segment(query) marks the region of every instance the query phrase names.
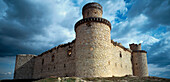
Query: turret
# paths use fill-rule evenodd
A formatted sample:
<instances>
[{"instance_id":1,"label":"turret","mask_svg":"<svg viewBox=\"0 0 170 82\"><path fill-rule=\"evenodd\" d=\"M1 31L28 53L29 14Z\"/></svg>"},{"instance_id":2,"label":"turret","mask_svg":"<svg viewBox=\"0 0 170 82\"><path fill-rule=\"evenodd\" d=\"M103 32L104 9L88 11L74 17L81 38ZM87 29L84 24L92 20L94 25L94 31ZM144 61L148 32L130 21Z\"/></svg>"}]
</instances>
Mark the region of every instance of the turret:
<instances>
[{"instance_id":1,"label":"turret","mask_svg":"<svg viewBox=\"0 0 170 82\"><path fill-rule=\"evenodd\" d=\"M79 77L109 77L113 76L111 74L112 71L110 63L112 57L111 56L113 55L109 55L107 54L111 54L110 48L111 50L111 37L110 35L111 25L109 21L100 17L102 17L102 7L100 4L96 3L87 3L83 8L83 19L79 20L75 25L76 39L75 43L76 61L76 71L75 75Z\"/></svg>"},{"instance_id":2,"label":"turret","mask_svg":"<svg viewBox=\"0 0 170 82\"><path fill-rule=\"evenodd\" d=\"M102 11L102 6L100 4L93 2L94 3L89 3L84 6L82 12L83 18L94 17L102 17L103 9Z\"/></svg>"},{"instance_id":3,"label":"turret","mask_svg":"<svg viewBox=\"0 0 170 82\"><path fill-rule=\"evenodd\" d=\"M129 45L131 50L141 50L141 43L139 44L133 44L135 43Z\"/></svg>"},{"instance_id":4,"label":"turret","mask_svg":"<svg viewBox=\"0 0 170 82\"><path fill-rule=\"evenodd\" d=\"M135 43L129 45L131 50L132 50L132 59L133 71L133 75L136 76L142 77L147 76L148 76L148 72L147 59L147 55L146 57L147 52L143 50L141 50L141 44L133 44Z\"/></svg>"}]
</instances>

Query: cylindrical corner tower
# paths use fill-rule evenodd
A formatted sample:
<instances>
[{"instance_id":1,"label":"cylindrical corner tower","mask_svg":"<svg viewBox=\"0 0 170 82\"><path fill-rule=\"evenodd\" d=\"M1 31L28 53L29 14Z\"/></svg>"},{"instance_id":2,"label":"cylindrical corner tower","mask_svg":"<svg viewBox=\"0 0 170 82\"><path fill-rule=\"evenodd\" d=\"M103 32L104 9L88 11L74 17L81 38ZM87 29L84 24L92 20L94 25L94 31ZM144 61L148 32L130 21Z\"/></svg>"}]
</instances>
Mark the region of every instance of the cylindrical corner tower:
<instances>
[{"instance_id":1,"label":"cylindrical corner tower","mask_svg":"<svg viewBox=\"0 0 170 82\"><path fill-rule=\"evenodd\" d=\"M110 35L111 25L109 21L100 17L102 17L102 7L100 4L96 3L87 3L83 8L83 19L79 21L75 24L76 40L75 44L76 52L76 73L75 75L79 77L111 77L112 75L110 64L111 60L111 50L110 52L111 44L111 37Z\"/></svg>"},{"instance_id":2,"label":"cylindrical corner tower","mask_svg":"<svg viewBox=\"0 0 170 82\"><path fill-rule=\"evenodd\" d=\"M130 48L132 51L132 57L133 71L133 75L136 76L142 77L147 76L148 76L148 72L147 59L147 55L146 57L147 52L143 50L141 50L141 44L130 44Z\"/></svg>"}]
</instances>

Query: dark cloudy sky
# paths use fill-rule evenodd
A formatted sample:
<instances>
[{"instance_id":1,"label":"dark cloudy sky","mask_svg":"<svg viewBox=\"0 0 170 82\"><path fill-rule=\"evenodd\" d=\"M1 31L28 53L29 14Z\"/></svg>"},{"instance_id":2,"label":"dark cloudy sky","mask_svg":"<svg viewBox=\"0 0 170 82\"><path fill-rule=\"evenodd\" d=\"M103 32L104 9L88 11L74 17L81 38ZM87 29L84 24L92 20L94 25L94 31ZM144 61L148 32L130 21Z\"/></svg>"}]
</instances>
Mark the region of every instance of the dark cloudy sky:
<instances>
[{"instance_id":1,"label":"dark cloudy sky","mask_svg":"<svg viewBox=\"0 0 170 82\"><path fill-rule=\"evenodd\" d=\"M38 55L44 51L49 49L60 44L66 43L71 41L75 39L74 24L82 18L82 8L86 3L91 2L96 2L100 3L103 7L104 12L103 17L109 20L112 24L111 37L114 41L121 42L124 46L128 48L128 44L133 43L142 43L142 48L148 52L148 60L149 76L155 76L167 78L170 78L170 0L0 0L0 79L9 79L13 78L14 69L15 61L15 56L18 54L34 54Z\"/></svg>"}]
</instances>

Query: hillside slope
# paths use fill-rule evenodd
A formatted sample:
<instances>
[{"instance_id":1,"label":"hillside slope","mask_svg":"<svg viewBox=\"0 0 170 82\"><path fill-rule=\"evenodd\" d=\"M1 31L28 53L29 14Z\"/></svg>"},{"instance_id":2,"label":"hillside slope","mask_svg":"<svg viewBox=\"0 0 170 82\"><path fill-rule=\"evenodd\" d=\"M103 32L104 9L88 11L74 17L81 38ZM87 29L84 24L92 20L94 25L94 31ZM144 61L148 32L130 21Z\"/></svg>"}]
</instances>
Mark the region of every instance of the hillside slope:
<instances>
[{"instance_id":1,"label":"hillside slope","mask_svg":"<svg viewBox=\"0 0 170 82\"><path fill-rule=\"evenodd\" d=\"M35 81L36 82L170 82L170 79L161 78L157 77L135 77L127 76L125 77L102 77L90 78L86 78L72 77L64 77L50 78L43 79Z\"/></svg>"}]
</instances>

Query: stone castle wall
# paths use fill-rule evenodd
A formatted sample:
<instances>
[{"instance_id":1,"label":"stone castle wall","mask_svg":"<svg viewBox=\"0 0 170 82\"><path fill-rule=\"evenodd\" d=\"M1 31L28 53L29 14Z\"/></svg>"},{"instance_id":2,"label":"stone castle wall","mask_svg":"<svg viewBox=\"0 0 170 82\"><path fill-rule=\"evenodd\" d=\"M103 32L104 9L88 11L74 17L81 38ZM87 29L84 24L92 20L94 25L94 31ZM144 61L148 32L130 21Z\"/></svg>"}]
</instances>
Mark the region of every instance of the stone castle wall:
<instances>
[{"instance_id":1,"label":"stone castle wall","mask_svg":"<svg viewBox=\"0 0 170 82\"><path fill-rule=\"evenodd\" d=\"M34 73L33 75L35 79L39 78L43 78L51 76L57 76L61 77L70 76L75 76L75 54L74 43L72 43L68 45L65 45L58 47L52 49L52 50L45 53L40 56L39 56L36 58L35 59Z\"/></svg>"},{"instance_id":2,"label":"stone castle wall","mask_svg":"<svg viewBox=\"0 0 170 82\"><path fill-rule=\"evenodd\" d=\"M117 46L113 45L111 49L112 53L111 55L113 55L111 61L112 59L112 64L111 62L112 66L112 75L115 76L122 76L129 75L133 75L132 65L131 60L131 52L122 48L119 46Z\"/></svg>"},{"instance_id":3,"label":"stone castle wall","mask_svg":"<svg viewBox=\"0 0 170 82\"><path fill-rule=\"evenodd\" d=\"M143 76L148 76L147 61L146 56L146 52L136 52L134 50L132 55L132 51L126 48L119 44L116 44L104 38L106 37L101 36L93 36L96 38L84 37L86 40L82 39L78 39L69 44L61 45L50 50L45 52L38 56L30 55L18 55L16 58L15 75L14 79L29 79L33 78L36 79L48 77L53 76L66 77L64 76L93 77L101 77L122 76L128 75ZM82 35L76 37L80 37L84 35L83 34L80 29L84 30L87 28L85 27L83 28L77 28L77 33L82 33ZM105 45L102 45L101 43L102 39L104 41ZM92 26L97 24L99 23L91 23ZM103 30L108 28L107 25ZM89 35L94 35L89 33ZM99 39L101 40L97 40L97 38ZM93 29L96 30L98 29ZM93 40L92 42L90 41Z\"/></svg>"},{"instance_id":4,"label":"stone castle wall","mask_svg":"<svg viewBox=\"0 0 170 82\"><path fill-rule=\"evenodd\" d=\"M33 74L34 70L33 72L34 66L35 59L34 61L34 59L35 55L27 54L20 54L16 56L15 70L14 73L15 71L14 75L14 79L32 79L33 78Z\"/></svg>"},{"instance_id":5,"label":"stone castle wall","mask_svg":"<svg viewBox=\"0 0 170 82\"><path fill-rule=\"evenodd\" d=\"M16 62L16 69L19 71L15 71L15 79L28 79L32 78L36 79L49 77L52 76L64 77L66 76L91 77L105 77L118 76L133 75L131 59L131 52L122 48L121 46L115 45L108 40L108 43L107 45L103 45L99 42L103 40L102 39L105 41L105 37L101 38L103 36L96 36L96 37L101 39L102 40L96 40L96 42L89 43L90 39L85 41L83 40L78 41L77 45L73 42L69 44L63 45L65 46L60 46L53 48L50 50L45 52L38 56L33 56L27 55L29 56L24 55L18 56ZM99 46L96 46L96 44L99 44ZM84 38L88 38L90 37L86 37ZM70 56L69 52L71 52ZM22 69L17 69L20 68L21 67ZM107 27L106 29L109 27L105 26Z\"/></svg>"}]
</instances>

